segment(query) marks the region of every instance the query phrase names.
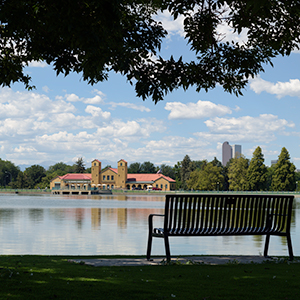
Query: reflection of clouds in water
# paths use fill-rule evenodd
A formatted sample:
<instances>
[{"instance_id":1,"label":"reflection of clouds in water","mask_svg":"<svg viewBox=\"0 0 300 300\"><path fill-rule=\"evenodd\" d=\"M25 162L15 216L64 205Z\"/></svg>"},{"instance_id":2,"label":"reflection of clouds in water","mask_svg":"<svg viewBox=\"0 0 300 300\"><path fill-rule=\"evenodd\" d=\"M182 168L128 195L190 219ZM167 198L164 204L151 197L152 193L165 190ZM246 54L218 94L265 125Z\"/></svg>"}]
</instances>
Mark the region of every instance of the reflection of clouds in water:
<instances>
[{"instance_id":1,"label":"reflection of clouds in water","mask_svg":"<svg viewBox=\"0 0 300 300\"><path fill-rule=\"evenodd\" d=\"M42 203L36 197L35 202L38 208L24 208L24 202L21 209L17 203L13 208L1 208L1 196L0 200L0 254L41 254L64 255L107 255L111 254L136 255L145 255L148 235L148 214L153 213L163 213L164 202L160 198L143 196L139 200L139 195L129 196L126 200L119 200L110 195L111 199L93 200L87 197L75 199L75 203L70 197L61 199L66 207L53 208L53 199L48 196L48 200L42 198ZM195 254L218 255L257 255L263 252L265 236L229 236L225 237L198 237L170 238L171 255L190 255ZM287 255L286 238L272 236L270 240L269 255ZM295 255L299 255L300 241L296 236L297 228L296 218L300 215L300 206L297 202L292 223L292 242ZM163 239L153 239L153 255L164 255L164 246ZM163 218L155 218L155 227L161 227ZM22 196L22 201L26 201L28 196ZM135 202L137 208L132 208ZM55 198L54 203L59 203ZM93 203L97 204L95 208Z\"/></svg>"}]
</instances>

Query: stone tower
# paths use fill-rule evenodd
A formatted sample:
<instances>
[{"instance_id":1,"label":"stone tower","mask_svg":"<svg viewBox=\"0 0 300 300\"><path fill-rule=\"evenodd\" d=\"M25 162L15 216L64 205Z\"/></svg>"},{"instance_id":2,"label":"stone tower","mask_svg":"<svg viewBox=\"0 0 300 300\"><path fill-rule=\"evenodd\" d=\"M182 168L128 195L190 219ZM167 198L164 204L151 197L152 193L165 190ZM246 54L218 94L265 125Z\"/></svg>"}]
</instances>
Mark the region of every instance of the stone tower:
<instances>
[{"instance_id":1,"label":"stone tower","mask_svg":"<svg viewBox=\"0 0 300 300\"><path fill-rule=\"evenodd\" d=\"M121 159L122 160L118 161L118 169L117 182L116 182L118 187L121 188L126 188L127 174L127 162L125 160Z\"/></svg>"},{"instance_id":2,"label":"stone tower","mask_svg":"<svg viewBox=\"0 0 300 300\"><path fill-rule=\"evenodd\" d=\"M102 183L101 176L101 162L98 160L96 159L92 161L91 166L91 183L92 187L94 184L96 187L100 187L97 185L99 185Z\"/></svg>"}]
</instances>

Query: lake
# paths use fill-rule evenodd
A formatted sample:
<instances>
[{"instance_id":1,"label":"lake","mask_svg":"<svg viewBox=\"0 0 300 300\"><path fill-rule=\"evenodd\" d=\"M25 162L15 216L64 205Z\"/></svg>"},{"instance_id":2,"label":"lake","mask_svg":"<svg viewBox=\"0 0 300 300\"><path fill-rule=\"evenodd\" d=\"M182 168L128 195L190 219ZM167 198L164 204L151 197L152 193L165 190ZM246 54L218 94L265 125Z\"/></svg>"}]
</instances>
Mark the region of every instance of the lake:
<instances>
[{"instance_id":1,"label":"lake","mask_svg":"<svg viewBox=\"0 0 300 300\"><path fill-rule=\"evenodd\" d=\"M33 195L0 194L0 254L30 254L53 255L145 255L147 246L148 228L148 214L153 213L163 213L164 203L164 196L122 195L85 196ZM258 255L263 253L265 237L257 236L231 236L227 237L170 238L171 255ZM296 256L300 256L300 221L300 205L299 198L295 198L294 210L291 229L293 249ZM286 239L281 237L270 237L269 255L288 255ZM164 255L164 248L163 239L154 239L152 255ZM155 226L160 226L161 222L154 222Z\"/></svg>"}]
</instances>

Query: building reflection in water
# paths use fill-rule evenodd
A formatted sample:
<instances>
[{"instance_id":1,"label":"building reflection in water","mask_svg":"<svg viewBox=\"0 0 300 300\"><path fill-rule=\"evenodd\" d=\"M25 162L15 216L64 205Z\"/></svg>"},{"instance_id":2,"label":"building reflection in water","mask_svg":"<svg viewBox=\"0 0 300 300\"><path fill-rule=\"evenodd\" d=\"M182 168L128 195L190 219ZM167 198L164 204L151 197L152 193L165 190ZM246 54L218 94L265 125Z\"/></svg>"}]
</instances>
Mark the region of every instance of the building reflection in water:
<instances>
[{"instance_id":1,"label":"building reflection in water","mask_svg":"<svg viewBox=\"0 0 300 300\"><path fill-rule=\"evenodd\" d=\"M91 208L91 223L92 229L100 229L101 221L101 208Z\"/></svg>"}]
</instances>

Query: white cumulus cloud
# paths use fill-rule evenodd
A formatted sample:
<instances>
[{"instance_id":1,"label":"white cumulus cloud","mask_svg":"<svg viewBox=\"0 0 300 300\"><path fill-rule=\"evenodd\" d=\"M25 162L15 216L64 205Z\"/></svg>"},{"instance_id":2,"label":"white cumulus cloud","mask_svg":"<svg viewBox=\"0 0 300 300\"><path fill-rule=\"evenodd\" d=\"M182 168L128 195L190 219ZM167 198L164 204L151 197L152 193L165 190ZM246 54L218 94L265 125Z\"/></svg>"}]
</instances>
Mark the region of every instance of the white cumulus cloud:
<instances>
[{"instance_id":1,"label":"white cumulus cloud","mask_svg":"<svg viewBox=\"0 0 300 300\"><path fill-rule=\"evenodd\" d=\"M151 110L145 106L143 105L137 105L132 103L122 102L116 103L118 102L110 102L111 108L116 108L118 106L129 108L135 110L137 110L142 112L146 111L144 112L150 112Z\"/></svg>"},{"instance_id":2,"label":"white cumulus cloud","mask_svg":"<svg viewBox=\"0 0 300 300\"><path fill-rule=\"evenodd\" d=\"M221 116L232 113L231 109L223 105L219 104L215 104L209 101L202 101L200 100L196 103L190 102L186 104L179 102L167 102L165 108L166 110L171 111L167 119L196 119L207 118L217 116Z\"/></svg>"},{"instance_id":3,"label":"white cumulus cloud","mask_svg":"<svg viewBox=\"0 0 300 300\"><path fill-rule=\"evenodd\" d=\"M295 124L284 119L280 119L276 116L271 114L262 114L257 117L246 116L238 118L215 118L204 122L207 126L209 128L209 132L203 132L195 133L195 135L205 139L214 141L227 140L243 142L268 142L276 140L276 134L286 134L285 131L289 128L294 128Z\"/></svg>"},{"instance_id":4,"label":"white cumulus cloud","mask_svg":"<svg viewBox=\"0 0 300 300\"><path fill-rule=\"evenodd\" d=\"M291 79L287 82L280 82L274 83L267 81L263 80L259 75L258 77L250 81L250 87L255 93L259 94L262 92L266 92L270 94L276 95L276 97L280 99L281 98L285 96L300 97L300 80L298 79Z\"/></svg>"},{"instance_id":5,"label":"white cumulus cloud","mask_svg":"<svg viewBox=\"0 0 300 300\"><path fill-rule=\"evenodd\" d=\"M42 61L31 61L28 66L28 67L43 68L47 67L48 65L46 62Z\"/></svg>"},{"instance_id":6,"label":"white cumulus cloud","mask_svg":"<svg viewBox=\"0 0 300 300\"><path fill-rule=\"evenodd\" d=\"M94 106L90 105L88 105L85 110L86 112L90 114L94 117L96 118L100 118L106 120L107 120L111 117L111 113L109 112L105 112L99 107Z\"/></svg>"}]
</instances>

